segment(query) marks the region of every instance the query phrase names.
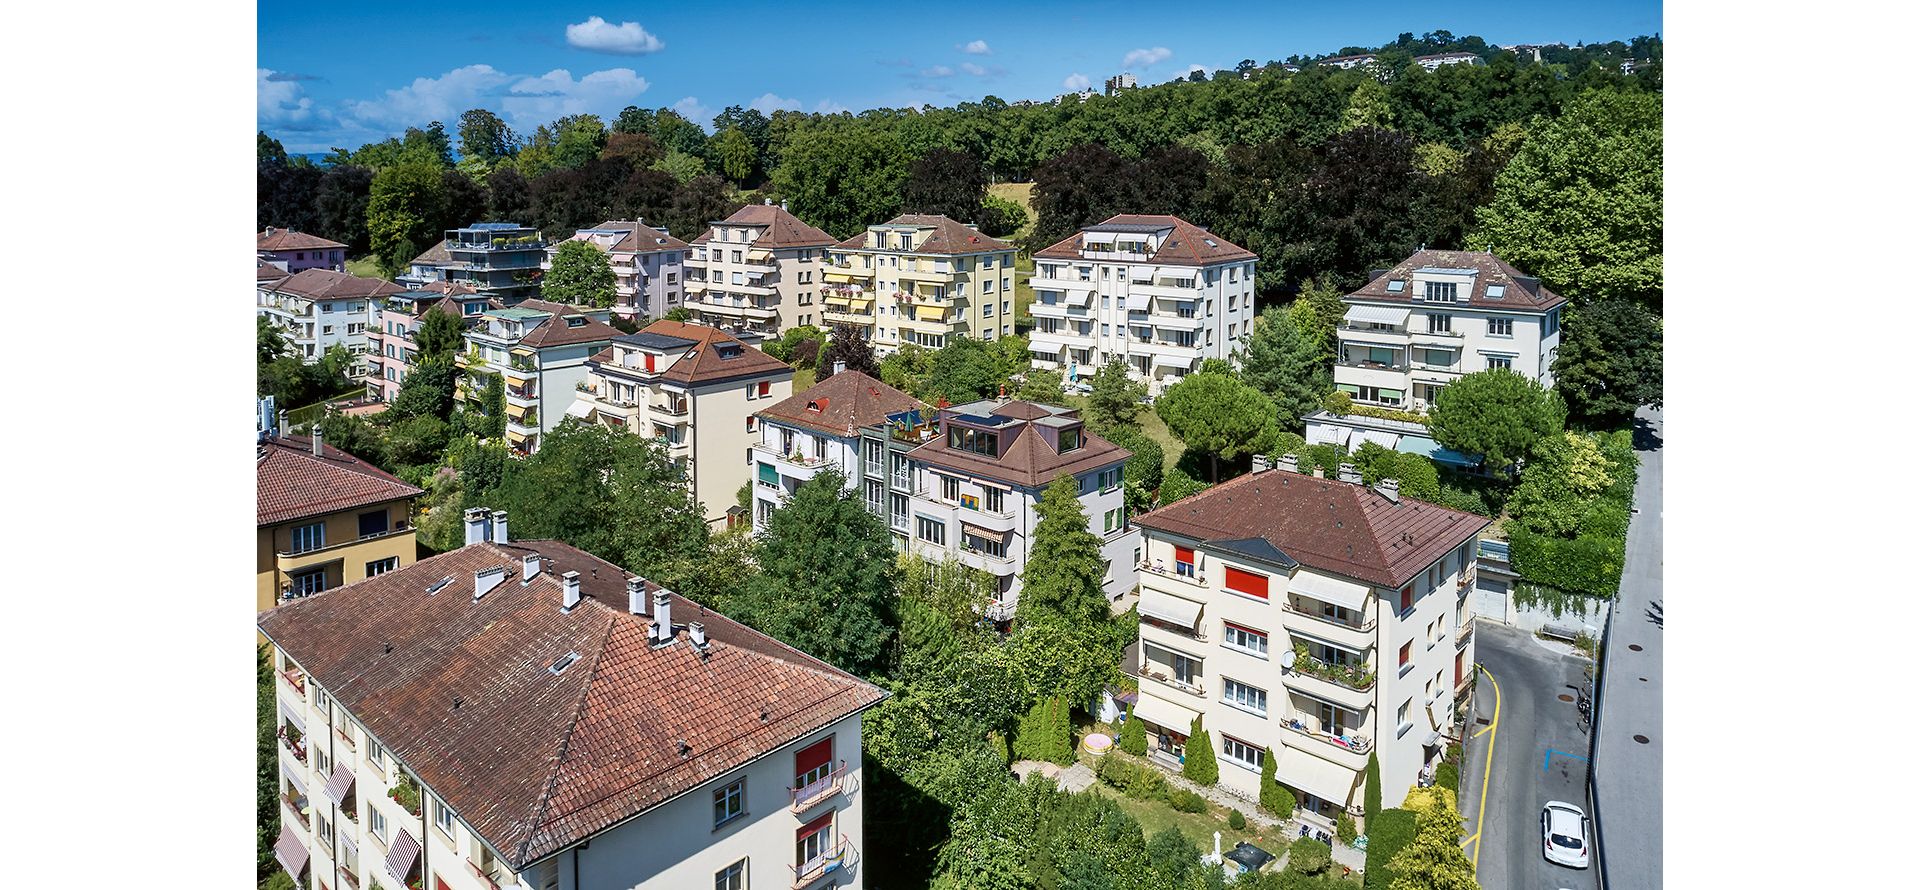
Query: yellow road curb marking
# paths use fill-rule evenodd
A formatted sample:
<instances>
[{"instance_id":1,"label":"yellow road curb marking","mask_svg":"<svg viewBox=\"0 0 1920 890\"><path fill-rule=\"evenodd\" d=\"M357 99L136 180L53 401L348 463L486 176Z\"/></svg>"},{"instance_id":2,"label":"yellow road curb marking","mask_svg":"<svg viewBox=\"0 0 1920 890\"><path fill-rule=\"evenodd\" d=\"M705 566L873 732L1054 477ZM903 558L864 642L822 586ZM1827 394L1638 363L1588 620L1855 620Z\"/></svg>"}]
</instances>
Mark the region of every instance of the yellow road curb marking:
<instances>
[{"instance_id":1,"label":"yellow road curb marking","mask_svg":"<svg viewBox=\"0 0 1920 890\"><path fill-rule=\"evenodd\" d=\"M1476 842L1483 832L1487 792L1490 779L1491 762L1499 724L1501 701L1501 694L1497 683L1490 671L1476 663L1475 668L1485 673L1493 687L1496 699L1492 720L1483 733L1495 733L1488 741L1479 806L1476 821L1476 830L1473 836L1475 843L1472 858L1472 864L1477 876L1477 862L1480 845Z\"/></svg>"}]
</instances>

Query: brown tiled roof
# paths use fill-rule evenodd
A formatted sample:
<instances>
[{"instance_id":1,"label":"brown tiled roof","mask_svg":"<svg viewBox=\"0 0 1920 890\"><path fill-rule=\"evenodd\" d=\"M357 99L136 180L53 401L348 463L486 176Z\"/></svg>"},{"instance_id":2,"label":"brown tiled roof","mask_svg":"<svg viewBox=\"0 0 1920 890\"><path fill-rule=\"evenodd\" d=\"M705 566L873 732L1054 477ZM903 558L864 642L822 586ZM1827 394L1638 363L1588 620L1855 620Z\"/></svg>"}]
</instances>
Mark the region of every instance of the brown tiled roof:
<instances>
[{"instance_id":1,"label":"brown tiled roof","mask_svg":"<svg viewBox=\"0 0 1920 890\"><path fill-rule=\"evenodd\" d=\"M536 348L606 341L620 335L619 331L606 323L584 315L584 324L570 327L565 320L566 316L583 314L586 310L581 307L536 299L528 299L520 302L514 308L551 313L550 317L526 333L520 340L520 344Z\"/></svg>"},{"instance_id":2,"label":"brown tiled roof","mask_svg":"<svg viewBox=\"0 0 1920 890\"><path fill-rule=\"evenodd\" d=\"M279 227L270 227L257 234L257 250L275 252L289 250L334 249L345 249L347 245L307 233Z\"/></svg>"},{"instance_id":3,"label":"brown tiled roof","mask_svg":"<svg viewBox=\"0 0 1920 890\"><path fill-rule=\"evenodd\" d=\"M256 273L257 284L278 281L287 277L289 273L282 268L262 258L257 258Z\"/></svg>"},{"instance_id":4,"label":"brown tiled roof","mask_svg":"<svg viewBox=\"0 0 1920 890\"><path fill-rule=\"evenodd\" d=\"M639 334L657 334L693 341L695 345L689 348L689 355L677 361L659 375L659 379L680 383L684 385L702 384L747 377L776 376L783 372L791 374L793 369L786 363L767 354L756 347L744 343L724 330L707 326L664 320L658 320L641 329ZM612 364L614 351L610 347L594 355L589 361ZM730 358L723 356L720 345L737 344L741 349Z\"/></svg>"},{"instance_id":5,"label":"brown tiled roof","mask_svg":"<svg viewBox=\"0 0 1920 890\"><path fill-rule=\"evenodd\" d=\"M904 214L888 221L883 225L932 226L934 231L910 253L925 253L959 255L986 252L1013 250L1014 244L986 236L976 230L942 215ZM836 244L836 248L859 249L865 248L868 232L864 231Z\"/></svg>"},{"instance_id":6,"label":"brown tiled roof","mask_svg":"<svg viewBox=\"0 0 1920 890\"><path fill-rule=\"evenodd\" d=\"M1366 486L1275 469L1246 475L1134 518L1135 525L1207 542L1260 538L1306 566L1384 587L1400 587L1447 552L1472 539L1490 522L1487 518L1404 497L1398 504Z\"/></svg>"},{"instance_id":7,"label":"brown tiled roof","mask_svg":"<svg viewBox=\"0 0 1920 890\"><path fill-rule=\"evenodd\" d=\"M859 371L843 371L756 414L761 417L778 422L801 426L836 436L851 437L858 429L885 424L888 415L924 407L918 400Z\"/></svg>"},{"instance_id":8,"label":"brown tiled roof","mask_svg":"<svg viewBox=\"0 0 1920 890\"><path fill-rule=\"evenodd\" d=\"M648 618L627 612L624 570L558 541L472 544L360 582L294 601L259 616L258 627L517 871L879 702L884 691L677 595L671 596L675 623L703 622L710 643L703 657L682 632L660 649L648 645ZM579 571L583 601L569 612L562 612L561 573ZM507 577L476 602L473 597L475 571L505 566ZM522 586L522 561L528 553L543 556L540 574ZM579 659L556 675L549 668L570 652ZM444 577L453 581L430 596L426 589ZM657 586L647 583L648 612Z\"/></svg>"},{"instance_id":9,"label":"brown tiled roof","mask_svg":"<svg viewBox=\"0 0 1920 890\"><path fill-rule=\"evenodd\" d=\"M629 229L628 234L612 246L612 252L623 253L648 253L687 249L690 245L685 241L647 225L642 221L606 221L595 227L603 229Z\"/></svg>"},{"instance_id":10,"label":"brown tiled roof","mask_svg":"<svg viewBox=\"0 0 1920 890\"><path fill-rule=\"evenodd\" d=\"M323 456L311 454L311 439L306 436L275 436L260 446L264 456L257 459L257 524L263 526L420 495L423 490L408 484L364 461L323 443Z\"/></svg>"},{"instance_id":11,"label":"brown tiled roof","mask_svg":"<svg viewBox=\"0 0 1920 890\"><path fill-rule=\"evenodd\" d=\"M739 209L720 224L725 225L766 227L767 231L749 246L761 248L782 248L823 247L832 245L836 240L827 233L803 222L782 207L765 204L750 204ZM711 226L691 243L704 244L710 239L712 231Z\"/></svg>"},{"instance_id":12,"label":"brown tiled roof","mask_svg":"<svg viewBox=\"0 0 1920 890\"><path fill-rule=\"evenodd\" d=\"M1029 402L1015 400L999 404L992 410L999 416L1028 421L998 431L1002 438L1013 437L1011 444L1003 442L1004 452L1000 458L949 448L944 432L908 453L911 459L973 475L1029 487L1044 487L1062 473L1078 474L1124 461L1132 455L1130 451L1082 428L1083 443L1079 449L1061 455L1046 442L1030 421L1038 418L1057 416L1077 419L1077 412L1057 413Z\"/></svg>"},{"instance_id":13,"label":"brown tiled roof","mask_svg":"<svg viewBox=\"0 0 1920 890\"><path fill-rule=\"evenodd\" d=\"M1395 280L1408 280L1414 270L1427 267L1477 270L1468 305L1481 308L1526 311L1544 311L1567 301L1546 288L1536 279L1526 277L1517 269L1489 252L1437 250L1418 250L1405 260L1348 295L1346 299L1403 303L1414 303L1415 290L1410 284L1397 294L1387 292L1388 282ZM1487 299L1486 288L1489 284L1506 285L1504 295L1499 299Z\"/></svg>"},{"instance_id":14,"label":"brown tiled roof","mask_svg":"<svg viewBox=\"0 0 1920 890\"><path fill-rule=\"evenodd\" d=\"M311 299L351 299L375 297L404 292L405 288L385 280L358 277L341 272L318 268L308 268L271 287L274 291Z\"/></svg>"},{"instance_id":15,"label":"brown tiled roof","mask_svg":"<svg viewBox=\"0 0 1920 890\"><path fill-rule=\"evenodd\" d=\"M447 246L448 242L444 239L410 261L410 265L433 265L437 266L450 265L454 263Z\"/></svg>"},{"instance_id":16,"label":"brown tiled roof","mask_svg":"<svg viewBox=\"0 0 1920 890\"><path fill-rule=\"evenodd\" d=\"M1035 258L1056 259L1081 259L1082 233L1088 229L1118 225L1168 228L1172 229L1159 248L1147 261L1157 264L1192 265L1197 266L1254 259L1256 254L1176 216L1165 215L1119 214L1033 254Z\"/></svg>"}]
</instances>

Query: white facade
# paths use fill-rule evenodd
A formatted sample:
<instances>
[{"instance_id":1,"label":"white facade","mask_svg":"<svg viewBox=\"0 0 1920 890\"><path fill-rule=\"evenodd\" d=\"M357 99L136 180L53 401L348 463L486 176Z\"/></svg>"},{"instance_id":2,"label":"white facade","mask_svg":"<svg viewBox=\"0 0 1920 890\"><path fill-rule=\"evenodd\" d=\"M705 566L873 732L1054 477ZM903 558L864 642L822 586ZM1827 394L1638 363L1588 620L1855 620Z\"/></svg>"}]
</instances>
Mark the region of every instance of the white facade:
<instances>
[{"instance_id":1,"label":"white facade","mask_svg":"<svg viewBox=\"0 0 1920 890\"><path fill-rule=\"evenodd\" d=\"M472 374L482 372L501 375L504 385L505 437L514 450L528 454L538 449L541 436L558 426L589 374L588 359L611 342L611 338L535 347L521 342L539 324L599 324L583 314L554 317L551 313L518 308L486 311L464 334L465 350L456 358L463 372L456 397L465 400L478 399L484 391ZM491 405L481 407L488 412L496 409Z\"/></svg>"},{"instance_id":2,"label":"white facade","mask_svg":"<svg viewBox=\"0 0 1920 890\"><path fill-rule=\"evenodd\" d=\"M340 345L357 357L366 355L370 349L366 334L370 317L370 300L364 297L333 300L316 300L261 287L257 289L256 314L267 318L280 329L289 346L308 363L318 362L332 346ZM357 358L351 375L357 378L364 375L364 359Z\"/></svg>"},{"instance_id":3,"label":"white facade","mask_svg":"<svg viewBox=\"0 0 1920 890\"><path fill-rule=\"evenodd\" d=\"M846 478L846 489L857 490L861 487L860 436L835 436L761 417L758 421L758 438L753 441L751 458L756 466L753 489L753 527L756 532L765 529L773 510L783 506L799 486L828 467L838 469Z\"/></svg>"},{"instance_id":4,"label":"white facade","mask_svg":"<svg viewBox=\"0 0 1920 890\"><path fill-rule=\"evenodd\" d=\"M403 878L416 877L421 886L468 890L606 890L726 887L720 880L732 868L741 869L740 887L860 888L864 882L861 853L864 849L860 714L851 715L606 831L516 873L456 813L443 808L431 787L421 787L421 814L411 814L387 793L409 771L282 653L277 690L279 725L294 725L302 738L296 745L284 736L277 747L282 820L307 854L302 886L366 890L403 887ZM421 848L408 875L392 875L385 862L402 831ZM336 767L344 767L354 775L350 790L338 801L326 792ZM824 750L826 768L812 767Z\"/></svg>"},{"instance_id":5,"label":"white facade","mask_svg":"<svg viewBox=\"0 0 1920 890\"><path fill-rule=\"evenodd\" d=\"M686 304L700 324L772 335L797 325L823 325L821 291L828 247L835 243L833 238L794 219L784 208L766 205L744 207L727 220L717 222L691 245L691 259L687 261Z\"/></svg>"},{"instance_id":6,"label":"white facade","mask_svg":"<svg viewBox=\"0 0 1920 890\"><path fill-rule=\"evenodd\" d=\"M1335 385L1359 403L1420 411L1430 408L1438 391L1465 374L1506 366L1550 388L1553 384L1551 368L1560 340L1560 305L1544 310L1523 308L1499 309L1453 296L1472 291L1475 286L1473 269L1416 269L1403 287L1415 302L1372 300L1359 293L1344 298L1349 310L1337 329L1338 347L1334 372Z\"/></svg>"},{"instance_id":7,"label":"white facade","mask_svg":"<svg viewBox=\"0 0 1920 890\"><path fill-rule=\"evenodd\" d=\"M594 228L577 230L568 241L585 241L606 252L615 278L615 296L612 314L643 325L664 316L666 312L682 304L685 285L685 263L691 252L686 244L672 237L665 228L648 226L642 221L609 221ZM540 267L549 272L561 241L548 245Z\"/></svg>"}]
</instances>

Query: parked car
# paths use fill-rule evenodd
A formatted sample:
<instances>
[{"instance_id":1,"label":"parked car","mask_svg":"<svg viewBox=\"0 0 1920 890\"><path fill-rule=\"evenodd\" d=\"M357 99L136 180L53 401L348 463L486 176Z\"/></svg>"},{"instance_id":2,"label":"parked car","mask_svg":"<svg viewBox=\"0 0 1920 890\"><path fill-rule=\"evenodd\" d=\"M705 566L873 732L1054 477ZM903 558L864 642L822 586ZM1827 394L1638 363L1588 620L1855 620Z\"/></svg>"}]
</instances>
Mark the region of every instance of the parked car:
<instances>
[{"instance_id":1,"label":"parked car","mask_svg":"<svg viewBox=\"0 0 1920 890\"><path fill-rule=\"evenodd\" d=\"M1588 833L1589 821L1581 808L1569 803L1550 800L1544 807L1541 817L1544 856L1548 861L1568 867L1584 869L1589 865Z\"/></svg>"}]
</instances>

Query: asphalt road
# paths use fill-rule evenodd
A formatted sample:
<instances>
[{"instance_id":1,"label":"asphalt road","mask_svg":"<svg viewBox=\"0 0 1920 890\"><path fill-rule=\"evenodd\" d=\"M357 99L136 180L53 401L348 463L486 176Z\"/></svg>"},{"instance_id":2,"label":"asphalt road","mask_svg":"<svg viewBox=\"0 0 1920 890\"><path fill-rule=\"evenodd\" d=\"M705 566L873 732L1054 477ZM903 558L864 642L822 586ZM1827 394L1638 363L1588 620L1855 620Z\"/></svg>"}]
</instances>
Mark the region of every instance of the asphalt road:
<instances>
[{"instance_id":1,"label":"asphalt road","mask_svg":"<svg viewBox=\"0 0 1920 890\"><path fill-rule=\"evenodd\" d=\"M1476 623L1476 656L1482 670L1475 691L1475 717L1465 743L1460 797L1468 841L1464 849L1476 862L1478 881L1485 890L1593 890L1599 886L1595 869L1572 869L1545 861L1538 818L1546 801L1568 801L1591 813L1586 791L1588 738L1577 722L1577 691L1586 685L1585 660L1548 649L1526 632L1490 622Z\"/></svg>"},{"instance_id":2,"label":"asphalt road","mask_svg":"<svg viewBox=\"0 0 1920 890\"><path fill-rule=\"evenodd\" d=\"M1604 876L1607 887L1655 890L1662 886L1663 668L1662 516L1662 411L1642 408L1635 440L1641 463L1635 495L1636 514L1631 518L1621 585L1602 658L1604 677L1600 693L1594 772Z\"/></svg>"}]
</instances>

